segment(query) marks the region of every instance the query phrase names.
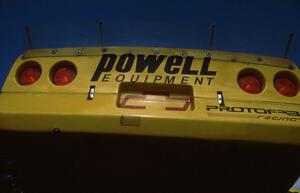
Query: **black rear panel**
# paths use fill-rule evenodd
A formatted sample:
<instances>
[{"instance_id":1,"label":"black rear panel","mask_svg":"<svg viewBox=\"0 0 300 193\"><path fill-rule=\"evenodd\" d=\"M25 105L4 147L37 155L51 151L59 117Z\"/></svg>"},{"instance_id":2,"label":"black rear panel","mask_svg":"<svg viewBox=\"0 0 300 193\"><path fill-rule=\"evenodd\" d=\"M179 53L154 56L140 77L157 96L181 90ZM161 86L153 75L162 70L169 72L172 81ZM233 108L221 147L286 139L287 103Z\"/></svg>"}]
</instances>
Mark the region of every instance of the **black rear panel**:
<instances>
[{"instance_id":1,"label":"black rear panel","mask_svg":"<svg viewBox=\"0 0 300 193\"><path fill-rule=\"evenodd\" d=\"M0 178L0 192L9 192L14 189L28 193L126 193L172 193L176 192L187 193L254 193L265 192L280 193L286 193L300 175L300 146L279 145L243 142L205 141L186 139L132 136L84 134L72 134L60 133L52 134L16 133L0 132Z\"/></svg>"}]
</instances>

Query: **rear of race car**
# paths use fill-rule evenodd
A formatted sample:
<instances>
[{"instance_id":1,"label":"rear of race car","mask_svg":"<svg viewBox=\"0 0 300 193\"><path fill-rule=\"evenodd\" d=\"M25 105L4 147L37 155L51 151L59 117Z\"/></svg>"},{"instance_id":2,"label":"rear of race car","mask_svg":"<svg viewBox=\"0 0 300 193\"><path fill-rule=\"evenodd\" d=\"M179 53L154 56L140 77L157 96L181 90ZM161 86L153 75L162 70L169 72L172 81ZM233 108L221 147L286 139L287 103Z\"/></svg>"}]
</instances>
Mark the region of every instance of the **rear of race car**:
<instances>
[{"instance_id":1,"label":"rear of race car","mask_svg":"<svg viewBox=\"0 0 300 193\"><path fill-rule=\"evenodd\" d=\"M163 49L128 47L110 47L106 48L73 48L29 50L17 59L5 82L0 95L0 145L3 170L2 175L8 189L30 192L229 192L283 192L288 190L300 175L300 107L299 82L300 72L294 63L287 59L224 52L183 49Z\"/></svg>"}]
</instances>

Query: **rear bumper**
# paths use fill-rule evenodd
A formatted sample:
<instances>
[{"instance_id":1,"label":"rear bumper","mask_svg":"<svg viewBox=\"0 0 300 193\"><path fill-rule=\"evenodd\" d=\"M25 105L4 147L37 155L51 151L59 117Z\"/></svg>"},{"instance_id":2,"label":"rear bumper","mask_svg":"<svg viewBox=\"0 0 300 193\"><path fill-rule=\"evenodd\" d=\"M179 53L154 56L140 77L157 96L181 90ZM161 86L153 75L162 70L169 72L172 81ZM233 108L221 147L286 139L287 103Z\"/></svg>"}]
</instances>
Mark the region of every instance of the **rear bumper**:
<instances>
[{"instance_id":1,"label":"rear bumper","mask_svg":"<svg viewBox=\"0 0 300 193\"><path fill-rule=\"evenodd\" d=\"M193 102L195 108L191 111L171 111L140 109L129 109L119 108L116 103L117 99L117 94L97 94L93 100L86 100L87 95L81 94L25 93L2 93L0 96L0 130L30 132L52 132L53 129L58 128L64 132L79 133L95 133L118 134L173 137L190 138L214 140L225 140L252 141L270 143L279 143L300 145L300 117L285 113L299 108L300 105L294 104L286 104L227 100L226 105L227 109L220 110L217 104L217 100L209 98L195 98ZM243 112L235 112L231 111L233 107L239 108L244 107ZM273 110L264 114L261 111L255 112L254 108L259 109Z\"/></svg>"},{"instance_id":2,"label":"rear bumper","mask_svg":"<svg viewBox=\"0 0 300 193\"><path fill-rule=\"evenodd\" d=\"M3 156L12 162L11 174L15 179L17 185L22 191L36 193L43 191L47 193L55 192L60 193L67 192L82 193L105 192L109 193L126 192L146 193L155 192L184 192L188 193L205 192L214 193L225 192L262 193L269 192L278 193L287 192L299 176L300 168L300 155L299 146L229 141L218 141L183 139L176 138L146 137L141 136L70 133L62 133L55 135L44 133L0 132L0 161Z\"/></svg>"}]
</instances>

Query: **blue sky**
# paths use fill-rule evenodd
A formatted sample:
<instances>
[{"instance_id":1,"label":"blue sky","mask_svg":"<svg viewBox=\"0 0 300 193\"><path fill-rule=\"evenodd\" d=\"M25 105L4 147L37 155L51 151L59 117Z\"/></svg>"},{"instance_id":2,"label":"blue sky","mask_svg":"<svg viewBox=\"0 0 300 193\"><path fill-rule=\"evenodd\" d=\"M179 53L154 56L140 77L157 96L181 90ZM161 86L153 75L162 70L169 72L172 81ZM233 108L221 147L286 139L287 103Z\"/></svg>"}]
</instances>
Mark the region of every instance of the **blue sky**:
<instances>
[{"instance_id":1,"label":"blue sky","mask_svg":"<svg viewBox=\"0 0 300 193\"><path fill-rule=\"evenodd\" d=\"M300 44L300 11L300 0L269 0L263 1L259 0L245 1L241 0L179 1L160 1L156 0L148 1L136 1L132 0L122 1L118 0L112 1L102 1L54 0L50 1L38 0L0 0L0 60L0 87L15 59L26 47L24 26L29 24L32 28L33 44L34 48L84 46L99 46L99 32L97 23L100 19L104 19L104 45L109 46L139 46L192 48L207 49L209 45L209 28L211 24L217 25L216 36L216 50L220 50L276 56L282 56L286 45L289 32L295 32L295 37L289 55L296 63L300 63L300 54L296 47Z\"/></svg>"}]
</instances>

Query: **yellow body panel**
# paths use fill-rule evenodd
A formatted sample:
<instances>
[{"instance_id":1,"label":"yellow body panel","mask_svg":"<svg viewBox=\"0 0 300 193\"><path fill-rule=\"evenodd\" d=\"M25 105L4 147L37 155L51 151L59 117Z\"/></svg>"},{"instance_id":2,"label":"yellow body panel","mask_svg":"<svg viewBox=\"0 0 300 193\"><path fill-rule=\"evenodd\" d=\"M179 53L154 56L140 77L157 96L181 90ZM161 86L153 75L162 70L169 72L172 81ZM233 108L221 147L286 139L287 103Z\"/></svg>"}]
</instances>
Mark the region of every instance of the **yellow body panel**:
<instances>
[{"instance_id":1,"label":"yellow body panel","mask_svg":"<svg viewBox=\"0 0 300 193\"><path fill-rule=\"evenodd\" d=\"M300 72L291 60L286 59L222 52L210 52L211 61L207 70L215 73L200 75L203 65L203 61L209 52L201 50L196 50L112 47L106 48L71 48L52 50L48 49L40 50L29 50L17 59L8 76L0 94L0 126L1 130L20 131L51 132L55 127L64 132L75 132L125 134L176 137L216 140L230 140L293 144L300 145L300 93L293 97L285 97L278 93L273 86L273 80L276 73L283 71L289 72L300 78ZM144 88L152 91L156 89L174 91L182 85L186 88L190 85L193 93L187 93L191 98L191 106L184 111L178 111L166 110L165 106L174 105L178 107L182 106L180 100L168 101L165 105L164 94L148 101L136 101L138 105L142 105L146 108L140 109L120 108L119 100L124 99L122 86L126 84L134 90ZM263 93L255 94L249 94L240 89L237 81L237 77L240 71L247 68L256 69L262 74L265 80ZM70 61L76 66L77 76L73 82L65 86L56 86L51 81L51 68L60 61ZM17 70L25 61L36 61L41 65L42 74L38 82L29 86L23 86L19 85L16 78ZM150 73L146 67L143 72L135 72L139 55L146 56L165 56L155 72ZM111 71L101 73L97 81L91 81L101 58L106 54L114 54L118 56ZM116 66L119 59L124 54L134 55L134 62L132 68L127 72L118 73ZM164 71L167 60L173 55L183 61L179 65L171 67L178 69L178 74L168 74ZM197 74L182 74L188 57L193 57L189 71L197 71ZM225 106L218 105L217 91L223 92ZM95 94L93 100L86 100L91 86L95 86ZM135 83L130 80L138 78Z\"/></svg>"}]
</instances>

